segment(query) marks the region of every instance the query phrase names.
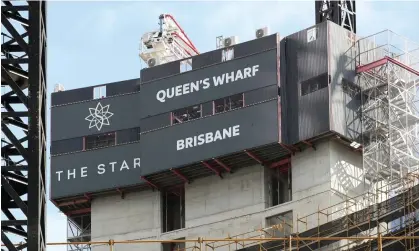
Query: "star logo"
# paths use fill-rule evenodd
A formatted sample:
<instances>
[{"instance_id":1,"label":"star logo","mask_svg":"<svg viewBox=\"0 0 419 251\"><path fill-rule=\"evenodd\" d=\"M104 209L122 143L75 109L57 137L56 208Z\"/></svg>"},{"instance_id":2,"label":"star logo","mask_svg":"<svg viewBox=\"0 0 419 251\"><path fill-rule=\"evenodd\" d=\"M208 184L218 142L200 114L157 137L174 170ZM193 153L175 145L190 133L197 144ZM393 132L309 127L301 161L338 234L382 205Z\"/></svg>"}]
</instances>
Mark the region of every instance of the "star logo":
<instances>
[{"instance_id":1,"label":"star logo","mask_svg":"<svg viewBox=\"0 0 419 251\"><path fill-rule=\"evenodd\" d=\"M84 119L90 122L89 127L89 129L95 127L96 127L98 131L100 131L103 125L110 125L109 120L110 117L114 115L113 113L109 112L109 109L110 105L102 106L100 102L99 102L96 107L97 108L89 108L90 115Z\"/></svg>"}]
</instances>

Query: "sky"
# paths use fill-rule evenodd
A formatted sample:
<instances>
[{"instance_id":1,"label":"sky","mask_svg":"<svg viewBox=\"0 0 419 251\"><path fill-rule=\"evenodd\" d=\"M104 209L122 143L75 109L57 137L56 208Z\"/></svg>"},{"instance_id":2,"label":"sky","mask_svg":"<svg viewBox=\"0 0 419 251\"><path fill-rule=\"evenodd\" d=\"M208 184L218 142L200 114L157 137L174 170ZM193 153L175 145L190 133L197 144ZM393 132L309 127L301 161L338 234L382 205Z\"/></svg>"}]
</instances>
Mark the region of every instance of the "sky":
<instances>
[{"instance_id":1,"label":"sky","mask_svg":"<svg viewBox=\"0 0 419 251\"><path fill-rule=\"evenodd\" d=\"M314 1L272 1L268 2L254 1L225 1L209 2L173 1L109 2L53 1L48 3L47 16L47 81L49 93L54 89L54 85L60 83L68 90L83 87L136 78L140 77L140 69L146 65L138 57L140 37L143 33L156 30L158 26L158 16L163 13L172 14L200 51L205 52L215 49L217 36L238 36L241 42L253 39L255 29L268 26L271 33L279 32L282 37L306 28L315 24ZM385 29L389 29L414 41L419 42L419 32L417 28L419 21L419 2L389 1L357 1L357 33L362 36L367 36ZM47 211L47 242L62 242L66 240L66 219L52 203L48 202ZM66 250L65 246L57 247L48 247L48 251Z\"/></svg>"}]
</instances>

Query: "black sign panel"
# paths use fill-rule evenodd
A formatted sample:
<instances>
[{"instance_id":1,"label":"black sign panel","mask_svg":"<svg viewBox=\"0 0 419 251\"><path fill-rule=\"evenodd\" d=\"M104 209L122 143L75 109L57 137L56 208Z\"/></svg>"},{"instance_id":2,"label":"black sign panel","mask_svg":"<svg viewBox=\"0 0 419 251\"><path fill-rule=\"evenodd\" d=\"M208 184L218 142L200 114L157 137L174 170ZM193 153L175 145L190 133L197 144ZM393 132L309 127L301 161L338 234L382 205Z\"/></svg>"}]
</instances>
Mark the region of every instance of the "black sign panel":
<instances>
[{"instance_id":1,"label":"black sign panel","mask_svg":"<svg viewBox=\"0 0 419 251\"><path fill-rule=\"evenodd\" d=\"M51 137L52 141L60 140L95 134L108 132L137 127L140 127L140 92L134 94L130 94L102 99L92 100L92 101L62 106L51 107Z\"/></svg>"},{"instance_id":2,"label":"black sign panel","mask_svg":"<svg viewBox=\"0 0 419 251\"><path fill-rule=\"evenodd\" d=\"M143 183L140 177L172 168L255 147L278 142L278 104L277 99L267 102L252 106L165 128L160 130L142 134L140 143L129 144L89 151L51 157L51 198L53 199L135 185Z\"/></svg>"},{"instance_id":3,"label":"black sign panel","mask_svg":"<svg viewBox=\"0 0 419 251\"><path fill-rule=\"evenodd\" d=\"M143 170L140 155L140 143L130 144L90 151L83 152L72 154L51 157L51 199L64 197L114 188L134 185L142 182L140 177Z\"/></svg>"},{"instance_id":4,"label":"black sign panel","mask_svg":"<svg viewBox=\"0 0 419 251\"><path fill-rule=\"evenodd\" d=\"M161 169L166 169L181 166L215 157L248 149L272 143L278 142L278 105L277 100L267 102L230 112L228 112L197 120L146 133L141 135L142 145L142 164L148 167L150 166Z\"/></svg>"},{"instance_id":5,"label":"black sign panel","mask_svg":"<svg viewBox=\"0 0 419 251\"><path fill-rule=\"evenodd\" d=\"M188 72L167 78L149 82L143 83L141 87L142 96L141 101L142 107L147 107L143 114L145 116L155 115L201 103L263 87L277 84L277 54L276 49L271 50L246 57L229 61L216 65Z\"/></svg>"}]
</instances>

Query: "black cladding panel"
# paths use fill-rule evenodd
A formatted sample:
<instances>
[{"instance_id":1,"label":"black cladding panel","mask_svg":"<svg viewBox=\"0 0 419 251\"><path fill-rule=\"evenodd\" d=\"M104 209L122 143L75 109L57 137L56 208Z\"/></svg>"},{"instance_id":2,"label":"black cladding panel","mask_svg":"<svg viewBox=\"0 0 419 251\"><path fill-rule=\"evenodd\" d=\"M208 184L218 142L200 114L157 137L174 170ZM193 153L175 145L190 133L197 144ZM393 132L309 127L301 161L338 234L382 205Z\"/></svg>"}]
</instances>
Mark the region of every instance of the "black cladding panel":
<instances>
[{"instance_id":1,"label":"black cladding panel","mask_svg":"<svg viewBox=\"0 0 419 251\"><path fill-rule=\"evenodd\" d=\"M223 63L200 69L187 72L166 78L150 82L142 82L141 89L142 96L141 101L141 107L148 107L144 111L144 117L151 116L202 103L244 92L272 85L277 85L277 55L276 48L268 51L241 58L234 59ZM226 73L237 78L233 81L227 82L227 78ZM216 79L225 79L222 85L216 84ZM196 83L199 83L194 89L190 83Z\"/></svg>"},{"instance_id":2,"label":"black cladding panel","mask_svg":"<svg viewBox=\"0 0 419 251\"><path fill-rule=\"evenodd\" d=\"M55 156L51 156L51 198L54 199L130 186L138 185L143 183L141 176L152 174L192 163L206 160L210 158L233 153L243 150L278 142L278 107L277 98L270 101L228 112L211 116L158 130L142 134L141 142L69 154ZM193 136L212 132L216 139L216 131L226 129L234 126L236 131L230 130L230 136L190 148L178 150L178 141Z\"/></svg>"},{"instance_id":3,"label":"black cladding panel","mask_svg":"<svg viewBox=\"0 0 419 251\"><path fill-rule=\"evenodd\" d=\"M140 127L140 92L130 94L117 96L85 102L62 106L52 107L51 110L51 140L54 141L85 136L90 135L121 130L136 127ZM104 116L108 117L108 120L104 121L102 127L95 126L94 121L90 122L92 112L94 115L97 111L99 117ZM106 112L102 114L100 111Z\"/></svg>"},{"instance_id":4,"label":"black cladding panel","mask_svg":"<svg viewBox=\"0 0 419 251\"><path fill-rule=\"evenodd\" d=\"M141 70L141 81L144 82L150 81L156 79L170 76L176 74L180 73L180 65L179 61L173 61L175 62L171 62L155 66L149 68L145 68Z\"/></svg>"},{"instance_id":5,"label":"black cladding panel","mask_svg":"<svg viewBox=\"0 0 419 251\"><path fill-rule=\"evenodd\" d=\"M135 143L101 149L51 157L51 198L54 199L82 194L92 192L96 192L109 189L135 185L142 183L141 176L143 172L140 154L141 154L140 143Z\"/></svg>"},{"instance_id":6,"label":"black cladding panel","mask_svg":"<svg viewBox=\"0 0 419 251\"><path fill-rule=\"evenodd\" d=\"M85 101L93 99L93 88L91 87L85 87L87 88L82 88L71 90L65 91L55 92L51 94L51 106L54 106L67 104L77 102Z\"/></svg>"},{"instance_id":7,"label":"black cladding panel","mask_svg":"<svg viewBox=\"0 0 419 251\"><path fill-rule=\"evenodd\" d=\"M317 136L330 130L329 119L329 87L328 64L328 44L327 23L325 22L318 25L291 35L283 39L280 44L280 79L282 115L282 140L287 144L293 144Z\"/></svg>"},{"instance_id":8,"label":"black cladding panel","mask_svg":"<svg viewBox=\"0 0 419 251\"><path fill-rule=\"evenodd\" d=\"M94 87L106 86L106 93L108 97L118 95L136 92L140 91L140 79L132 79L128 80L111 83L100 85L92 86L70 90L65 91L55 92L51 94L51 106L55 106L68 104L92 100L94 97Z\"/></svg>"},{"instance_id":9,"label":"black cladding panel","mask_svg":"<svg viewBox=\"0 0 419 251\"><path fill-rule=\"evenodd\" d=\"M254 54L272 49L277 48L279 35L278 33L256 39L237 44L233 46L228 47L228 49L234 48L234 57L245 57ZM202 53L196 56L192 57L192 69L198 69L203 67L208 66L222 62L222 55L224 48L218 49L213 51Z\"/></svg>"},{"instance_id":10,"label":"black cladding panel","mask_svg":"<svg viewBox=\"0 0 419 251\"><path fill-rule=\"evenodd\" d=\"M198 69L203 67L208 66L222 62L222 50L220 49L212 51L204 53L192 58L192 69Z\"/></svg>"},{"instance_id":11,"label":"black cladding panel","mask_svg":"<svg viewBox=\"0 0 419 251\"><path fill-rule=\"evenodd\" d=\"M238 44L234 46L234 56L237 57L241 57L250 55L256 53L274 48L277 48L277 46L279 38L279 34L277 33L275 34L274 34L257 39L252 40L247 42Z\"/></svg>"},{"instance_id":12,"label":"black cladding panel","mask_svg":"<svg viewBox=\"0 0 419 251\"><path fill-rule=\"evenodd\" d=\"M51 142L50 150L50 154L53 155L64 153L72 152L76 152L82 150L83 148L83 138L81 137L76 137L78 138L73 138L64 140L54 141Z\"/></svg>"},{"instance_id":13,"label":"black cladding panel","mask_svg":"<svg viewBox=\"0 0 419 251\"><path fill-rule=\"evenodd\" d=\"M144 166L162 169L181 166L215 157L240 151L272 143L278 143L278 104L277 99L271 101L225 113L219 114L154 131L145 133L141 135L142 149L142 163ZM214 133L218 130L226 129L238 125L239 135L208 143L182 149L182 140L187 138L209 133ZM196 144L200 140L197 137Z\"/></svg>"},{"instance_id":14,"label":"black cladding panel","mask_svg":"<svg viewBox=\"0 0 419 251\"><path fill-rule=\"evenodd\" d=\"M121 95L124 94L136 92L140 91L140 79L131 79L133 80L128 80L115 83L107 84L106 87L107 96Z\"/></svg>"}]
</instances>

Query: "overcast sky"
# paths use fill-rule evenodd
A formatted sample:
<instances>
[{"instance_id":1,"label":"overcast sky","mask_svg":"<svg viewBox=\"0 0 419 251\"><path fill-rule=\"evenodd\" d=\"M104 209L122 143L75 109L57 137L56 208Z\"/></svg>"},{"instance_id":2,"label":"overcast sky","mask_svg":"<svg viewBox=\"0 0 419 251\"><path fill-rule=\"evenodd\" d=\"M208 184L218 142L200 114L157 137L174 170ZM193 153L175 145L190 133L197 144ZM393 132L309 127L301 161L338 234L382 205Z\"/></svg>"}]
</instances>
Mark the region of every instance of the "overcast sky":
<instances>
[{"instance_id":1,"label":"overcast sky","mask_svg":"<svg viewBox=\"0 0 419 251\"><path fill-rule=\"evenodd\" d=\"M198 49L203 52L215 49L216 37L220 35L228 36L237 35L241 42L253 39L255 29L269 25L271 32L279 32L283 37L313 25L315 21L314 10L314 1L236 2L123 2L63 2L48 2L47 21L48 27L48 87L50 94L55 84L60 83L67 89L71 89L140 77L140 68L146 66L139 58L139 41L142 34L158 28L158 16L163 13L173 14ZM388 28L419 43L419 32L417 26L419 22L419 1L401 2L357 1L357 24L358 34L366 36ZM49 242L66 241L66 219L53 204L48 203L47 218L48 227L47 238ZM49 247L48 250L66 250L66 247Z\"/></svg>"}]
</instances>

